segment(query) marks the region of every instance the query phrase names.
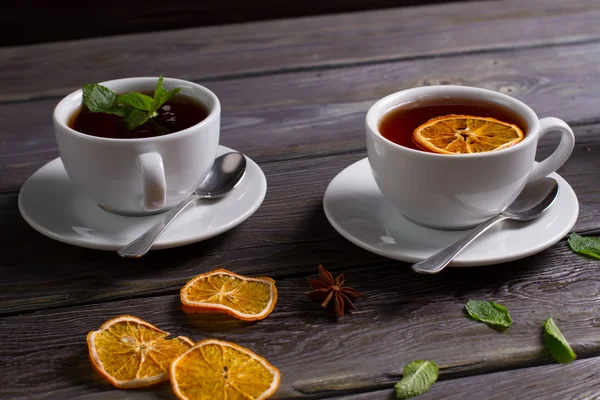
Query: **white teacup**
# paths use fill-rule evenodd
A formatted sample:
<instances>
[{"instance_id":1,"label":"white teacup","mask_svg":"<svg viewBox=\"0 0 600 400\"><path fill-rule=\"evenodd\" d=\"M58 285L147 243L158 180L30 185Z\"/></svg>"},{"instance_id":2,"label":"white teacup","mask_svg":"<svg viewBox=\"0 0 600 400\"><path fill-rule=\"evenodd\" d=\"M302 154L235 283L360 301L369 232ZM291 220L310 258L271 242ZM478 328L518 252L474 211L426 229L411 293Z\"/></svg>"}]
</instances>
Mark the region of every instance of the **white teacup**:
<instances>
[{"instance_id":1,"label":"white teacup","mask_svg":"<svg viewBox=\"0 0 600 400\"><path fill-rule=\"evenodd\" d=\"M410 89L394 93L376 102L369 110L366 117L366 136L368 156L374 178L384 197L400 212L412 221L431 228L453 230L470 228L503 211L519 194L527 182L546 176L561 167L570 155L574 146L574 134L565 122L556 118L544 118L539 120L534 111L522 102L504 94L484 89L458 86L429 86ZM526 126L525 138L514 146L497 151L475 154L453 155L436 154L403 147L383 137L379 131L378 125L383 115L392 109L415 103L434 101L458 103L462 101L484 103L502 107L519 116ZM539 139L551 130L561 132L561 141L554 153L538 164L533 164Z\"/></svg>"},{"instance_id":2,"label":"white teacup","mask_svg":"<svg viewBox=\"0 0 600 400\"><path fill-rule=\"evenodd\" d=\"M69 119L82 106L82 90L77 90L61 100L54 110L53 119L60 157L69 176L79 190L86 194L103 208L116 213L128 215L140 215L156 213L172 207L195 190L207 175L214 161L218 147L220 130L220 102L215 94L203 86L183 80L164 78L165 89L181 88L180 93L201 103L207 108L208 116L197 124L187 129L162 136L134 139L116 139L91 136L74 130L68 126ZM139 92L153 93L159 77L140 77L108 81L100 83L118 93Z\"/></svg>"}]
</instances>

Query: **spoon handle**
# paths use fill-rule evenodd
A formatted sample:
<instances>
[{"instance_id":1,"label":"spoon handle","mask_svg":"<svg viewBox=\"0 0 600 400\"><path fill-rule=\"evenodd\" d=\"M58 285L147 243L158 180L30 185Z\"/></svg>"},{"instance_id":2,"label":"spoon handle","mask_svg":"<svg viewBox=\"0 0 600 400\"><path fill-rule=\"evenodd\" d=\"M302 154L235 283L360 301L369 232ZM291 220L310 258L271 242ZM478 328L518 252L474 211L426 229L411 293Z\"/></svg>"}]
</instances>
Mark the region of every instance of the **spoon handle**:
<instances>
[{"instance_id":1,"label":"spoon handle","mask_svg":"<svg viewBox=\"0 0 600 400\"><path fill-rule=\"evenodd\" d=\"M139 258L146 254L151 248L161 234L176 216L187 206L192 202L202 197L202 196L193 193L181 201L173 208L161 216L160 220L151 228L143 234L133 241L119 250L118 253L121 257L130 258Z\"/></svg>"},{"instance_id":2,"label":"spoon handle","mask_svg":"<svg viewBox=\"0 0 600 400\"><path fill-rule=\"evenodd\" d=\"M509 217L500 214L480 224L473 232L432 256L416 264L412 265L412 269L416 272L426 274L436 274L442 270L466 247L490 227L499 222L509 218Z\"/></svg>"}]
</instances>

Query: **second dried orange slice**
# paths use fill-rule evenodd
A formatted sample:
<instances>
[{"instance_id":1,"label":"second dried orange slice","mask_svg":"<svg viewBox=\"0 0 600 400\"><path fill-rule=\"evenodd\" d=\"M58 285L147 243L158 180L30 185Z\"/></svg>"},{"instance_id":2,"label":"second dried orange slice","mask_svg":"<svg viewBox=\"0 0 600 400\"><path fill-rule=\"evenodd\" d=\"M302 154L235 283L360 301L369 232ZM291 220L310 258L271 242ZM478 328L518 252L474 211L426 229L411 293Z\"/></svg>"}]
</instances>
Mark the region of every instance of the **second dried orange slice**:
<instances>
[{"instance_id":1,"label":"second dried orange slice","mask_svg":"<svg viewBox=\"0 0 600 400\"><path fill-rule=\"evenodd\" d=\"M509 147L519 142L524 138L524 134L518 126L492 118L463 115L446 115L428 121L417 128L413 134L413 139L418 145L431 152L443 154L468 154L495 151Z\"/></svg>"},{"instance_id":2,"label":"second dried orange slice","mask_svg":"<svg viewBox=\"0 0 600 400\"><path fill-rule=\"evenodd\" d=\"M111 319L104 323L99 330L89 332L87 339L90 359L95 369L112 384L119 388L136 388L151 385L168 379L169 367L172 361L190 349L194 344L189 338L180 336L172 339L167 339L169 333L161 330L149 323L136 317L125 315Z\"/></svg>"},{"instance_id":3,"label":"second dried orange slice","mask_svg":"<svg viewBox=\"0 0 600 400\"><path fill-rule=\"evenodd\" d=\"M272 312L277 300L277 292L274 279L265 277L255 278L239 275L224 269L218 269L197 276L191 280L181 289L180 294L183 311L190 313L225 313L242 320L253 321L263 319Z\"/></svg>"}]
</instances>

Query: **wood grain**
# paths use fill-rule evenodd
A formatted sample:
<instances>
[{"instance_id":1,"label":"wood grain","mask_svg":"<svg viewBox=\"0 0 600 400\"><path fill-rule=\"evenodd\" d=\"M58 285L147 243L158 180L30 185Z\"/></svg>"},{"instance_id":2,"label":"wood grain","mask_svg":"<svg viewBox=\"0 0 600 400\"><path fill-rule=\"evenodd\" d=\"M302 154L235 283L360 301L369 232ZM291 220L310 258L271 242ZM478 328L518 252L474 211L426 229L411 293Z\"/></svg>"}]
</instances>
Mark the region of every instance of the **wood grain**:
<instances>
[{"instance_id":1,"label":"wood grain","mask_svg":"<svg viewBox=\"0 0 600 400\"><path fill-rule=\"evenodd\" d=\"M541 116L555 116L575 125L599 121L596 103L600 103L600 65L596 62L600 57L600 43L452 57L407 61L314 72L306 72L214 82L209 86L221 97L223 108L221 143L244 152L260 163L310 156L316 156L364 150L364 117L369 107L378 99L394 91L421 85L451 83L488 88L512 95L526 102ZM0 191L14 191L38 168L58 155L50 116L57 100L41 100L29 102L0 105L0 115L11 115L0 134L0 168L4 171L0 181Z\"/></svg>"},{"instance_id":2,"label":"wood grain","mask_svg":"<svg viewBox=\"0 0 600 400\"><path fill-rule=\"evenodd\" d=\"M113 390L95 375L87 359L85 337L87 331L95 329L105 320L120 314L131 314L143 318L176 335L184 334L195 340L212 337L236 342L263 355L283 372L283 380L277 398L317 398L349 393L353 391L389 387L398 380L405 365L415 359L431 359L440 365L442 380L515 368L554 363L543 347L541 324L549 314L553 317L580 358L600 355L600 332L598 328L600 285L597 261L574 255L562 242L551 250L524 260L495 267L447 270L436 276L415 275L405 264L388 262L366 267L344 268L347 284L366 294L357 301L357 311L337 322L323 314L317 305L308 301L303 294L309 287L305 276L277 280L279 299L274 311L266 320L249 324L222 317L188 316L181 312L178 295L158 296L37 312L33 314L0 318L0 373L4 383L0 388L0 397L9 398L46 395L55 398L72 398L78 395L105 394L109 397ZM515 324L502 333L465 317L463 307L468 299L487 299L501 303L509 309ZM111 291L120 284L116 281L104 288ZM341 260L348 259L348 254L338 254ZM332 271L339 267L332 263Z\"/></svg>"},{"instance_id":3,"label":"wood grain","mask_svg":"<svg viewBox=\"0 0 600 400\"><path fill-rule=\"evenodd\" d=\"M387 10L224 26L151 33L40 45L0 48L0 101L10 101L63 95L85 84L124 77L160 75L204 81L251 74L279 73L292 70L444 55L539 46L598 40L600 36L600 5L594 0L567 2L560 0L509 0L477 3L463 3Z\"/></svg>"},{"instance_id":4,"label":"wood grain","mask_svg":"<svg viewBox=\"0 0 600 400\"><path fill-rule=\"evenodd\" d=\"M89 250L61 244L43 236L28 226L17 211L16 194L0 195L0 217L7 228L0 233L0 273L4 278L0 284L0 314L11 313L130 297L147 296L162 293L172 293L190 277L201 272L219 267L239 268L242 273L282 276L307 273L320 263L341 263L340 267L351 266L366 266L387 261L382 258L360 249L345 240L329 225L322 210L322 196L330 180L348 165L366 156L364 152L354 153L267 163L262 166L270 186L266 198L254 216L240 226L225 234L203 242L175 249L156 251L139 260L123 260L113 253ZM600 189L588 183L600 180L597 160L600 144L596 139L600 133L600 125L575 127L578 140L572 157L559 172L573 186L580 200L580 214L575 230L579 232L600 229ZM540 147L539 156L544 157L552 151L556 141L547 140ZM23 243L36 248L35 252L13 250L24 248Z\"/></svg>"},{"instance_id":5,"label":"wood grain","mask_svg":"<svg viewBox=\"0 0 600 400\"><path fill-rule=\"evenodd\" d=\"M504 400L508 398L518 400L542 399L547 400L585 400L598 399L599 394L600 378L597 372L600 367L600 357L595 357L563 365L554 364L513 370L449 380L439 381L426 393L418 397L419 400L474 400L478 399L495 400ZM335 397L336 400L396 400L392 389L387 389L354 395Z\"/></svg>"}]
</instances>

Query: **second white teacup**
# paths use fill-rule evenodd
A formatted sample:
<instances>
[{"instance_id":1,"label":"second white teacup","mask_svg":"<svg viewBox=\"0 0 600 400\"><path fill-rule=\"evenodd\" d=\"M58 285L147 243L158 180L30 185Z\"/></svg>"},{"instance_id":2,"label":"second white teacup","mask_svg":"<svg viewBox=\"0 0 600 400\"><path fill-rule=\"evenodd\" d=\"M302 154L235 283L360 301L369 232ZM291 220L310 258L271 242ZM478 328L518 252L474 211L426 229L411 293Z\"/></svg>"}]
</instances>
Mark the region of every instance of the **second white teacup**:
<instances>
[{"instance_id":1,"label":"second white teacup","mask_svg":"<svg viewBox=\"0 0 600 400\"><path fill-rule=\"evenodd\" d=\"M178 96L185 96L203 105L208 110L208 117L187 129L161 136L132 139L117 139L92 136L74 130L68 125L70 118L82 107L82 90L77 90L61 100L54 110L53 119L59 153L67 173L78 189L90 197L103 208L116 213L128 215L142 215L160 212L172 207L195 190L207 175L214 161L219 143L221 105L216 95L203 86L183 80L164 78L165 89L182 88ZM136 92L153 93L159 77L140 77L109 81L100 83L118 93Z\"/></svg>"},{"instance_id":2,"label":"second white teacup","mask_svg":"<svg viewBox=\"0 0 600 400\"><path fill-rule=\"evenodd\" d=\"M431 228L453 230L470 228L503 211L518 195L528 181L543 177L557 170L569 157L574 146L574 134L565 122L556 118L546 118L539 120L534 111L522 102L504 94L484 89L458 86L429 86L405 90L390 95L376 102L369 110L366 117L366 136L368 156L374 178L384 197L400 212L412 221ZM402 146L389 140L381 134L379 127L382 117L389 111L398 107L409 107L421 102L427 104L460 104L461 101L503 108L522 119L526 128L524 139L511 147L486 153L450 155L431 153ZM560 144L553 154L538 164L534 164L538 140L550 131L558 131L561 135Z\"/></svg>"}]
</instances>

